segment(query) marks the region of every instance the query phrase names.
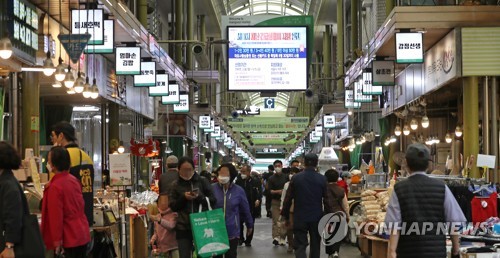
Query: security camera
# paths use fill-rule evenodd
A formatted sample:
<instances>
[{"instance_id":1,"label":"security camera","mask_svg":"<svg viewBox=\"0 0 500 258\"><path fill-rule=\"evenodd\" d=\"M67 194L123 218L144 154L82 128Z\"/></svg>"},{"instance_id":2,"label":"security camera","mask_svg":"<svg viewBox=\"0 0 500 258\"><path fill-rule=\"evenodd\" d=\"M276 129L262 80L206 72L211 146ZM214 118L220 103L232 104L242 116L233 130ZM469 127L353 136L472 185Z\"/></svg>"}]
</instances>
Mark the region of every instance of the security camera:
<instances>
[{"instance_id":1,"label":"security camera","mask_svg":"<svg viewBox=\"0 0 500 258\"><path fill-rule=\"evenodd\" d=\"M250 146L254 146L254 144L252 140L249 140L249 142Z\"/></svg>"},{"instance_id":2,"label":"security camera","mask_svg":"<svg viewBox=\"0 0 500 258\"><path fill-rule=\"evenodd\" d=\"M312 98L314 94L312 90L308 89L305 91L305 96L308 98Z\"/></svg>"},{"instance_id":3,"label":"security camera","mask_svg":"<svg viewBox=\"0 0 500 258\"><path fill-rule=\"evenodd\" d=\"M237 110L233 110L231 113L231 116L235 119L239 117L239 114Z\"/></svg>"},{"instance_id":4,"label":"security camera","mask_svg":"<svg viewBox=\"0 0 500 258\"><path fill-rule=\"evenodd\" d=\"M200 68L208 68L209 66L209 60L205 50L205 48L203 45L199 44L195 44L191 49L196 61L198 64Z\"/></svg>"}]
</instances>

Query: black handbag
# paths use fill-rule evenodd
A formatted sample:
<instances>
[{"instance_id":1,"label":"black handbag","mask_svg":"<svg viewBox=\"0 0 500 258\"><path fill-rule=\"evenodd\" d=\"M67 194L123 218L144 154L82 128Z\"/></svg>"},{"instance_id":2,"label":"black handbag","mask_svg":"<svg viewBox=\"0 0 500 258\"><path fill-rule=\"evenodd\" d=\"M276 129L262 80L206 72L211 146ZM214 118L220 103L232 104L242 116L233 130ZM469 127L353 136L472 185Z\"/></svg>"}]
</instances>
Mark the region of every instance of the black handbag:
<instances>
[{"instance_id":1,"label":"black handbag","mask_svg":"<svg viewBox=\"0 0 500 258\"><path fill-rule=\"evenodd\" d=\"M25 195L20 186L20 188L23 205L23 210L22 233L21 242L16 244L14 247L14 253L16 258L45 258L45 247L41 233L40 228L37 217L38 216L30 214L28 203Z\"/></svg>"}]
</instances>

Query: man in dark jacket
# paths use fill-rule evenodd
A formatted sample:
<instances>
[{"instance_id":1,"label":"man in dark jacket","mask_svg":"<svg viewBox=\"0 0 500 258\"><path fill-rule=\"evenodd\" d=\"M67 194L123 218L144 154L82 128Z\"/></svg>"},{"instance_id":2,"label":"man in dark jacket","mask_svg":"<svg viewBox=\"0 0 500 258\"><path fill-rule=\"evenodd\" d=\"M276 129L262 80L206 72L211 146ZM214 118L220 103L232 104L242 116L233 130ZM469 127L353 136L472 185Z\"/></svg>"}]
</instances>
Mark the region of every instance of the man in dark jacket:
<instances>
[{"instance_id":1,"label":"man in dark jacket","mask_svg":"<svg viewBox=\"0 0 500 258\"><path fill-rule=\"evenodd\" d=\"M240 174L236 180L236 185L238 185L244 189L249 204L250 212L252 216L254 223L257 216L257 207L259 207L261 203L261 198L259 188L261 183L255 179L251 177L251 165L243 165L240 170ZM243 219L240 219L240 244L241 246L244 242L246 246L251 246L251 242L253 238L253 230L246 240L244 237L243 230Z\"/></svg>"},{"instance_id":2,"label":"man in dark jacket","mask_svg":"<svg viewBox=\"0 0 500 258\"><path fill-rule=\"evenodd\" d=\"M173 183L179 178L178 171L177 166L178 168L178 159L175 155L171 155L167 157L166 162L166 172L161 175L159 182L159 189L160 193L165 193L169 192L172 187Z\"/></svg>"},{"instance_id":3,"label":"man in dark jacket","mask_svg":"<svg viewBox=\"0 0 500 258\"><path fill-rule=\"evenodd\" d=\"M285 244L286 229L284 228L282 224L279 220L280 216L281 196L285 183L288 182L288 175L283 173L283 165L280 160L276 160L273 164L276 173L269 178L267 185L268 190L271 196L271 209L273 224L272 230L273 244L276 245L280 245L284 246Z\"/></svg>"},{"instance_id":4,"label":"man in dark jacket","mask_svg":"<svg viewBox=\"0 0 500 258\"><path fill-rule=\"evenodd\" d=\"M265 205L267 214L266 216L269 218L271 218L271 196L267 183L269 179L274 173L274 167L273 165L269 165L268 167L268 171L264 173L263 174L262 176L265 189L264 194L265 198L266 196L266 201Z\"/></svg>"},{"instance_id":5,"label":"man in dark jacket","mask_svg":"<svg viewBox=\"0 0 500 258\"><path fill-rule=\"evenodd\" d=\"M410 171L410 175L407 179L396 184L390 199L385 220L386 225L393 225L388 248L388 257L408 257L412 258L423 257L447 257L445 231L437 229L445 223L461 223L466 222L466 218L450 190L442 181L427 177L426 172L431 158L429 149L425 145L417 143L409 145L405 155L407 167ZM459 257L459 237L451 225L450 233L452 242L452 257ZM451 224L457 228L457 224Z\"/></svg>"},{"instance_id":6,"label":"man in dark jacket","mask_svg":"<svg viewBox=\"0 0 500 258\"><path fill-rule=\"evenodd\" d=\"M290 208L294 200L294 214L293 223L295 258L306 258L306 249L308 245L308 233L310 240L310 258L320 258L320 248L321 238L318 229L318 224L323 215L332 211L333 209L331 205L332 201L327 188L327 181L324 176L315 171L318 164L318 158L316 154L310 153L305 156L305 170L293 176L288 188L282 210L282 215L285 219L287 226L290 215Z\"/></svg>"}]
</instances>

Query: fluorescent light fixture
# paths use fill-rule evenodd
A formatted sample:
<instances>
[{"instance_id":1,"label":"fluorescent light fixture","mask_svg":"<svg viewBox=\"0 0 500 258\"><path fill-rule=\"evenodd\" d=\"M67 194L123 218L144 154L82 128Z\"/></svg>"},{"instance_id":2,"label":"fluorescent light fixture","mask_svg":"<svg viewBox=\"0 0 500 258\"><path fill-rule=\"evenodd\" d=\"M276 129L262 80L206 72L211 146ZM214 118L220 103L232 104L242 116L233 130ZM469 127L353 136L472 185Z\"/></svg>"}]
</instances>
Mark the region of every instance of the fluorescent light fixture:
<instances>
[{"instance_id":1,"label":"fluorescent light fixture","mask_svg":"<svg viewBox=\"0 0 500 258\"><path fill-rule=\"evenodd\" d=\"M99 108L94 106L76 106L74 107L73 108L73 112L94 112L99 111Z\"/></svg>"},{"instance_id":2,"label":"fluorescent light fixture","mask_svg":"<svg viewBox=\"0 0 500 258\"><path fill-rule=\"evenodd\" d=\"M119 2L118 3L118 4L125 13L127 12L126 8Z\"/></svg>"},{"instance_id":3,"label":"fluorescent light fixture","mask_svg":"<svg viewBox=\"0 0 500 258\"><path fill-rule=\"evenodd\" d=\"M105 1L111 6L113 6L111 2L108 0Z\"/></svg>"}]
</instances>

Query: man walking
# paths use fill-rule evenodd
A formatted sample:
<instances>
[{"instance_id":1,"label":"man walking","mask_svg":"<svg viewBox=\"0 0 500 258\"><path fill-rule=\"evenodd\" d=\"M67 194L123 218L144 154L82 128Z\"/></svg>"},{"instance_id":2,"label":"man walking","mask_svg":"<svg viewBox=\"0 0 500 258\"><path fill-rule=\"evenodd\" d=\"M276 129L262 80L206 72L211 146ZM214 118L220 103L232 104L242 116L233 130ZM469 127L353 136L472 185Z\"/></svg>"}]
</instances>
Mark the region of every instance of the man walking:
<instances>
[{"instance_id":1,"label":"man walking","mask_svg":"<svg viewBox=\"0 0 500 258\"><path fill-rule=\"evenodd\" d=\"M327 190L327 181L324 176L316 172L316 168L318 164L318 155L310 153L305 156L304 163L305 167L304 171L293 176L288 188L283 206L282 215L285 219L287 224L289 224L290 214L290 207L294 201L293 227L295 255L296 258L306 258L306 249L308 245L308 233L310 240L310 258L320 258L320 248L321 238L318 229L318 223L324 214L332 212L332 201Z\"/></svg>"},{"instance_id":2,"label":"man walking","mask_svg":"<svg viewBox=\"0 0 500 258\"><path fill-rule=\"evenodd\" d=\"M236 180L236 184L243 188L245 192L249 206L251 215L254 223L255 223L255 219L257 215L256 211L258 206L259 207L261 203L261 198L259 189L260 185L260 181L258 181L251 176L251 165L243 165L240 170L240 174ZM253 238L253 231L248 234L246 239L244 238L245 234L244 235L243 219L240 219L240 245L245 244L245 246L251 246L251 242Z\"/></svg>"},{"instance_id":3,"label":"man walking","mask_svg":"<svg viewBox=\"0 0 500 258\"><path fill-rule=\"evenodd\" d=\"M264 173L263 174L262 179L263 177L264 189L264 194L266 198L266 201L265 205L266 209L266 216L269 218L271 218L271 196L270 192L268 188L268 184L269 179L274 173L274 167L273 165L269 165L268 167L268 171Z\"/></svg>"},{"instance_id":4,"label":"man walking","mask_svg":"<svg viewBox=\"0 0 500 258\"><path fill-rule=\"evenodd\" d=\"M441 232L439 224L447 222L454 223L456 229L459 223L465 223L466 219L461 209L447 186L440 180L430 178L425 174L431 159L429 150L425 145L419 143L409 145L406 152L406 163L411 175L407 179L396 184L389 203L385 220L386 225L393 225L389 243L389 258L402 257L418 258L423 257L447 257L445 232ZM452 241L452 257L459 257L459 238L452 226L450 234ZM414 230L416 225L418 229Z\"/></svg>"},{"instance_id":5,"label":"man walking","mask_svg":"<svg viewBox=\"0 0 500 258\"><path fill-rule=\"evenodd\" d=\"M166 162L166 171L165 173L161 175L159 182L159 189L160 193L164 193L169 192L172 186L173 182L174 182L179 178L178 171L178 159L175 155L171 155L167 157Z\"/></svg>"},{"instance_id":6,"label":"man walking","mask_svg":"<svg viewBox=\"0 0 500 258\"><path fill-rule=\"evenodd\" d=\"M268 187L269 193L271 197L271 208L272 218L273 224L272 229L273 245L285 245L285 240L286 230L280 221L280 215L281 195L285 184L288 180L288 176L282 172L283 163L279 160L275 160L273 164L275 172L275 174L270 177L268 181Z\"/></svg>"}]
</instances>

